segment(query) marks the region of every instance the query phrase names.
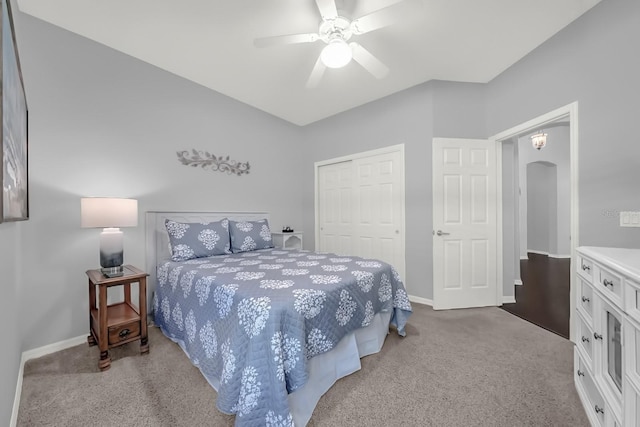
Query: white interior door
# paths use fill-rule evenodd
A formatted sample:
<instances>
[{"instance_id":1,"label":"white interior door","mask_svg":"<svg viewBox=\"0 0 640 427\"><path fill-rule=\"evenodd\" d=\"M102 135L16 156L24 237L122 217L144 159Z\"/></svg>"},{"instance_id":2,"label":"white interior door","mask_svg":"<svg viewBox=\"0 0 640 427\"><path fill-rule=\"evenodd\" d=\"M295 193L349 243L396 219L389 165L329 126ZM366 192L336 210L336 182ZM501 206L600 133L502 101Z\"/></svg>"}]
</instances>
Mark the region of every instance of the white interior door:
<instances>
[{"instance_id":1,"label":"white interior door","mask_svg":"<svg viewBox=\"0 0 640 427\"><path fill-rule=\"evenodd\" d=\"M319 232L319 250L344 255L352 254L354 234L353 229L353 214L352 210L353 202L353 165L351 161L324 165L318 168Z\"/></svg>"},{"instance_id":2,"label":"white interior door","mask_svg":"<svg viewBox=\"0 0 640 427\"><path fill-rule=\"evenodd\" d=\"M434 309L462 308L497 305L497 162L495 141L479 140L433 138L433 222L434 226L433 247L433 269Z\"/></svg>"},{"instance_id":3,"label":"white interior door","mask_svg":"<svg viewBox=\"0 0 640 427\"><path fill-rule=\"evenodd\" d=\"M404 194L404 182L402 170L402 159L401 152L394 152L361 158L353 161L355 198L354 214L355 234L355 254L362 257L379 259L393 265L402 275L404 268L404 243L402 237Z\"/></svg>"},{"instance_id":4,"label":"white interior door","mask_svg":"<svg viewBox=\"0 0 640 427\"><path fill-rule=\"evenodd\" d=\"M399 145L349 156L316 164L317 176L317 240L316 249L321 251L379 259L393 265L403 278L405 271L404 248L404 153L403 146Z\"/></svg>"}]
</instances>

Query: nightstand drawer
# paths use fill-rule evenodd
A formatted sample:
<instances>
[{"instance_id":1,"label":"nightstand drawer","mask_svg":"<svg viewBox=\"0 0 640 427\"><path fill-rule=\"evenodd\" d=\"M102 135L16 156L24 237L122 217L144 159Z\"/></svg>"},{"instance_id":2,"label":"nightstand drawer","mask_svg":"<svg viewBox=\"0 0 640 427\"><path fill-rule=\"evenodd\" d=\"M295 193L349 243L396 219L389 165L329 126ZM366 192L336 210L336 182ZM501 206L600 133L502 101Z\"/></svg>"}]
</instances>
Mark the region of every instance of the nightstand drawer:
<instances>
[{"instance_id":1,"label":"nightstand drawer","mask_svg":"<svg viewBox=\"0 0 640 427\"><path fill-rule=\"evenodd\" d=\"M126 342L132 339L140 336L140 322L138 321L137 321L113 327L109 327L108 334L108 341L109 345L114 345Z\"/></svg>"}]
</instances>

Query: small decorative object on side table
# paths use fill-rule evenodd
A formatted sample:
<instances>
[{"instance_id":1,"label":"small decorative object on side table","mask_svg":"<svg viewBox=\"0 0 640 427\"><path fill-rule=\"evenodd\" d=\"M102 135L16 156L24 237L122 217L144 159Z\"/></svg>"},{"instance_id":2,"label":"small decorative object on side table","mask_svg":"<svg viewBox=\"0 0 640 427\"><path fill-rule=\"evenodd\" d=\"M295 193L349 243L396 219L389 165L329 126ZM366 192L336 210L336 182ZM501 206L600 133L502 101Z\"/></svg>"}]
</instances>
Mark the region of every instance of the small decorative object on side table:
<instances>
[{"instance_id":1,"label":"small decorative object on side table","mask_svg":"<svg viewBox=\"0 0 640 427\"><path fill-rule=\"evenodd\" d=\"M110 368L111 360L108 349L140 339L140 351L142 355L149 352L147 329L146 280L148 274L131 265L124 265L122 276L109 278L103 275L100 269L88 270L86 273L89 280L89 309L90 333L87 338L89 346L98 345L100 350L100 356L99 367L102 372ZM107 306L107 289L113 286L124 286L124 301ZM131 283L138 283L139 292L138 307L131 303ZM96 301L96 287L98 287L98 301Z\"/></svg>"}]
</instances>

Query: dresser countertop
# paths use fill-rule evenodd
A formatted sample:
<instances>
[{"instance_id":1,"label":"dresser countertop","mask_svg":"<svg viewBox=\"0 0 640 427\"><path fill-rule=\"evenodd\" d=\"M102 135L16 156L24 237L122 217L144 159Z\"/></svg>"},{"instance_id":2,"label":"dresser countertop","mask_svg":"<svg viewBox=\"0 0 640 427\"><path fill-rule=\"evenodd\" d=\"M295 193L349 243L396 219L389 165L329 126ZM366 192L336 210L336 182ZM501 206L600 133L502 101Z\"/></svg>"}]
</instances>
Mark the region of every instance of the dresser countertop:
<instances>
[{"instance_id":1,"label":"dresser countertop","mask_svg":"<svg viewBox=\"0 0 640 427\"><path fill-rule=\"evenodd\" d=\"M582 246L576 249L580 253L588 257L595 258L600 262L610 268L618 271L633 280L640 282L640 249L615 248L605 247L600 247Z\"/></svg>"}]
</instances>

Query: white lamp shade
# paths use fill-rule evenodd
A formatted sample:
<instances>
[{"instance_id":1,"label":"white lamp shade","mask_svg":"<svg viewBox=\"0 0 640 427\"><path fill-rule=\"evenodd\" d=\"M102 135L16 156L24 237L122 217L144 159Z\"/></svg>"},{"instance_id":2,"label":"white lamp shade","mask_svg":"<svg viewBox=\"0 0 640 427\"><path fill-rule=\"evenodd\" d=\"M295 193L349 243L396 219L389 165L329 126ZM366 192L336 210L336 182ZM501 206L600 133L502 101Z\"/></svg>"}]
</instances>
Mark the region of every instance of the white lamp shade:
<instances>
[{"instance_id":1,"label":"white lamp shade","mask_svg":"<svg viewBox=\"0 0 640 427\"><path fill-rule=\"evenodd\" d=\"M138 220L138 203L136 199L113 198L81 198L81 227L86 228L107 228L132 227L137 226Z\"/></svg>"},{"instance_id":2,"label":"white lamp shade","mask_svg":"<svg viewBox=\"0 0 640 427\"><path fill-rule=\"evenodd\" d=\"M352 52L351 47L343 40L339 39L335 39L330 41L328 45L321 51L321 60L324 65L330 68L340 68L348 64L352 58Z\"/></svg>"}]
</instances>

